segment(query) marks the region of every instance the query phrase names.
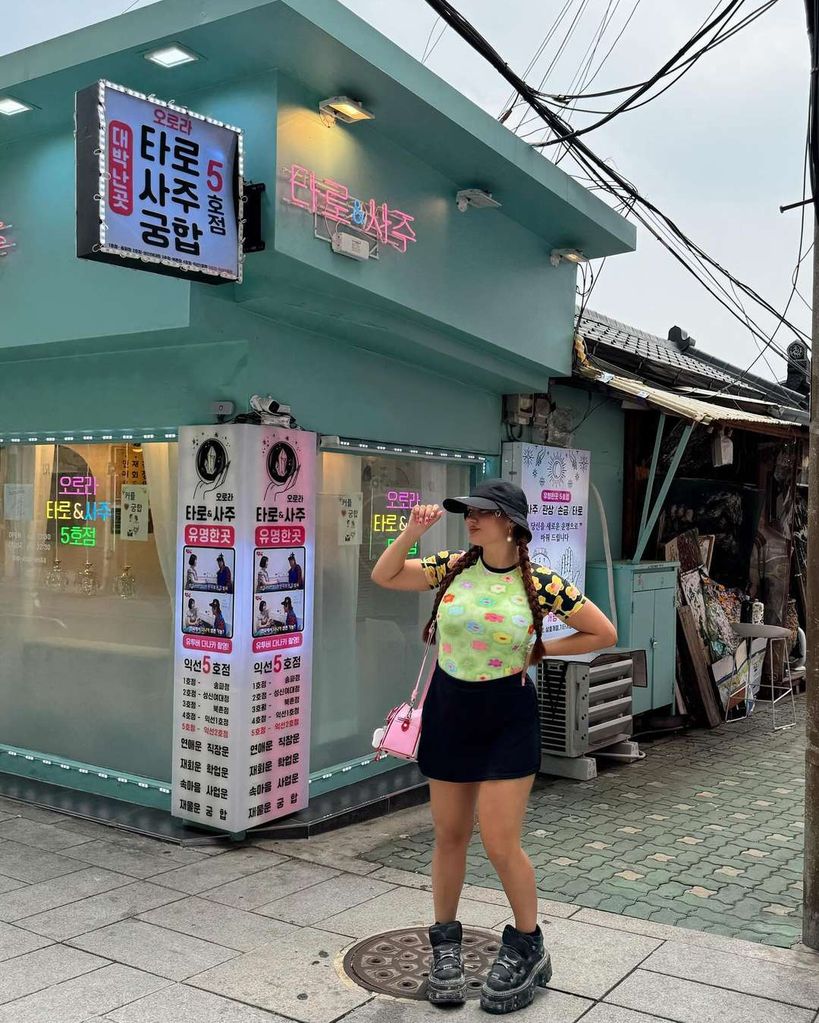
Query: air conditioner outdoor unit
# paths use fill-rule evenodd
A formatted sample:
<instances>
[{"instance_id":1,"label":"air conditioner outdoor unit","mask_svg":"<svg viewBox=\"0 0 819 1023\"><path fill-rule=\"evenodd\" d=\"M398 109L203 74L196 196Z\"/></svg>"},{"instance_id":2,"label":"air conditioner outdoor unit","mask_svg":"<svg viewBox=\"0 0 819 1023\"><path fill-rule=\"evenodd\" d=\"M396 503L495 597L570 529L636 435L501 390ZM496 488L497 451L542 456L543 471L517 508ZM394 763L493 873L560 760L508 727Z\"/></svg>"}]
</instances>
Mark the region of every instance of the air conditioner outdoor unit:
<instances>
[{"instance_id":1,"label":"air conditioner outdoor unit","mask_svg":"<svg viewBox=\"0 0 819 1023\"><path fill-rule=\"evenodd\" d=\"M641 758L637 744L630 741L632 730L632 687L635 651L614 649L600 653L573 656L569 658L550 657L539 663L536 684L540 715L541 745L541 772L586 780L596 776L596 762L588 755L596 753L632 761Z\"/></svg>"}]
</instances>

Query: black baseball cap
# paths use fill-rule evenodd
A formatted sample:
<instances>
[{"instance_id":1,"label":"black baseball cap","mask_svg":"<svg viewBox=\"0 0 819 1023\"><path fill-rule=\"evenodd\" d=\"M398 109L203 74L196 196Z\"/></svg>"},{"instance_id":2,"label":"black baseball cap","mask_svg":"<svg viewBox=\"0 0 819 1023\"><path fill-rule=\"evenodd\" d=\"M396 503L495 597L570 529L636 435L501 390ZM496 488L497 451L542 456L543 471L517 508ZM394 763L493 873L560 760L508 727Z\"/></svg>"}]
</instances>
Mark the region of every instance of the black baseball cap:
<instances>
[{"instance_id":1,"label":"black baseball cap","mask_svg":"<svg viewBox=\"0 0 819 1023\"><path fill-rule=\"evenodd\" d=\"M524 532L527 543L531 541L532 535L528 523L528 501L524 492L520 487L501 479L490 479L482 482L473 488L469 496L448 498L443 501L443 507L450 512L463 514L470 508L489 510L499 510Z\"/></svg>"}]
</instances>

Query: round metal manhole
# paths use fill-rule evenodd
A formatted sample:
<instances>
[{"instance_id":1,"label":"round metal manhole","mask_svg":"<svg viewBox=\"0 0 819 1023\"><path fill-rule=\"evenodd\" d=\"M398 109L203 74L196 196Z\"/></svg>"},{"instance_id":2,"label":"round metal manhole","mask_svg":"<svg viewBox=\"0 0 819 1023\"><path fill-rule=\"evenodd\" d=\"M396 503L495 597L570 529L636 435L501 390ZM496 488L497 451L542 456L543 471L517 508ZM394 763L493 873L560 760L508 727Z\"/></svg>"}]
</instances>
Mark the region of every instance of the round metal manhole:
<instances>
[{"instance_id":1,"label":"round metal manhole","mask_svg":"<svg viewBox=\"0 0 819 1023\"><path fill-rule=\"evenodd\" d=\"M425 1000L427 995L427 980L432 953L427 928L406 928L368 937L351 948L344 957L343 968L346 975L358 985L372 992L413 1000ZM489 931L473 928L464 928L462 949L467 983L467 998L478 998L482 984L494 961L500 946L499 936Z\"/></svg>"}]
</instances>

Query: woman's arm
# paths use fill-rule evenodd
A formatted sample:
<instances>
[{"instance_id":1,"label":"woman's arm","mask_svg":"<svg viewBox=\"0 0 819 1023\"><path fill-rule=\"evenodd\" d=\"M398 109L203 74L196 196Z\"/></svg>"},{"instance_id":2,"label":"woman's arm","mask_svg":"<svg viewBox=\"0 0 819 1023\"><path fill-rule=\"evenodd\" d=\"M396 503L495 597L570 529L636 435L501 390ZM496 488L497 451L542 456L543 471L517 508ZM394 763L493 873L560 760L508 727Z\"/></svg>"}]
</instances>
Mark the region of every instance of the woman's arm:
<instances>
[{"instance_id":1,"label":"woman's arm","mask_svg":"<svg viewBox=\"0 0 819 1023\"><path fill-rule=\"evenodd\" d=\"M577 632L573 635L567 636L551 641L545 641L546 656L565 656L596 651L615 645L617 641L617 631L611 622L595 604L586 599L580 608L572 614L566 623Z\"/></svg>"},{"instance_id":2,"label":"woman's arm","mask_svg":"<svg viewBox=\"0 0 819 1023\"><path fill-rule=\"evenodd\" d=\"M388 589L420 592L430 589L430 584L422 565L421 559L407 560L407 554L424 533L438 521L445 512L437 505L425 505L413 507L407 526L399 536L382 554L372 570L371 577L376 584Z\"/></svg>"}]
</instances>

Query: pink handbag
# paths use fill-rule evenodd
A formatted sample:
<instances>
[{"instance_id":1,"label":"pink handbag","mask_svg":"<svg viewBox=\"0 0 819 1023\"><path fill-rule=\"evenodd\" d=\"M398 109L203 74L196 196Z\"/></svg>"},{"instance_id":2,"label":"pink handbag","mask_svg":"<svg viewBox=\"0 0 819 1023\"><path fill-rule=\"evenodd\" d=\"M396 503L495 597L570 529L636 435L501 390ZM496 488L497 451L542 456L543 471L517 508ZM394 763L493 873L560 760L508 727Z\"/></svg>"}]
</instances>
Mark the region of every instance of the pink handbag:
<instances>
[{"instance_id":1,"label":"pink handbag","mask_svg":"<svg viewBox=\"0 0 819 1023\"><path fill-rule=\"evenodd\" d=\"M392 709L387 716L385 725L374 732L372 744L377 751L374 760L378 761L387 755L410 761L416 761L421 732L423 706L436 666L437 658L433 659L421 697L420 702L416 703L424 671L435 635L431 635L427 643L415 687L408 702Z\"/></svg>"}]
</instances>

